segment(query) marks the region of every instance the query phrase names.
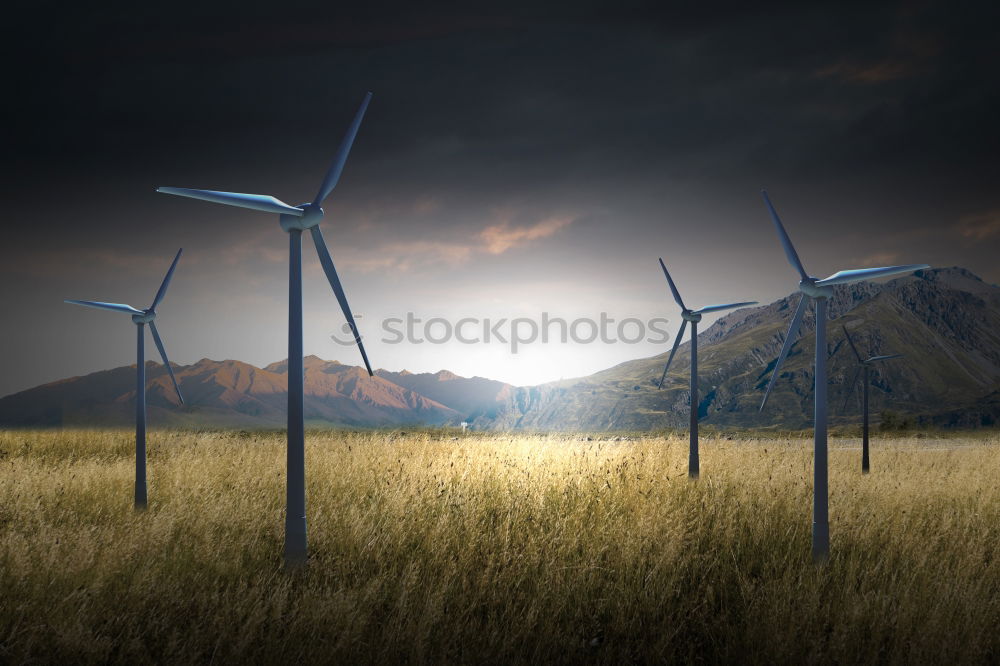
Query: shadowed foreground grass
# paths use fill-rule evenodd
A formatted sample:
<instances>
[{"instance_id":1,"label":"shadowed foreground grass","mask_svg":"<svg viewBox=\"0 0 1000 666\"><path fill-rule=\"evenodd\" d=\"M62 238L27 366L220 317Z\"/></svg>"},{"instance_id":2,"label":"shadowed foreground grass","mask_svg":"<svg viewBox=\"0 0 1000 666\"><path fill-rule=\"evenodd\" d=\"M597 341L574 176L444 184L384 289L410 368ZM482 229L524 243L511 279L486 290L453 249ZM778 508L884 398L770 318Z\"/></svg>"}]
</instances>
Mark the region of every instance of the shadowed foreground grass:
<instances>
[{"instance_id":1,"label":"shadowed foreground grass","mask_svg":"<svg viewBox=\"0 0 1000 666\"><path fill-rule=\"evenodd\" d=\"M311 560L306 573L290 577L281 571L284 482L284 434L153 432L150 437L150 509L132 512L133 434L116 431L0 432L0 662L399 662L658 662L673 661L897 663L988 662L1000 659L1000 566L996 557L1000 530L1000 440L902 440L873 444L872 475L861 476L857 439L831 442L831 562L822 568L810 563L811 442L712 440L703 442L701 480L686 479L687 443L679 439L594 440L573 436L522 436L316 432L308 435L307 466Z\"/></svg>"}]
</instances>

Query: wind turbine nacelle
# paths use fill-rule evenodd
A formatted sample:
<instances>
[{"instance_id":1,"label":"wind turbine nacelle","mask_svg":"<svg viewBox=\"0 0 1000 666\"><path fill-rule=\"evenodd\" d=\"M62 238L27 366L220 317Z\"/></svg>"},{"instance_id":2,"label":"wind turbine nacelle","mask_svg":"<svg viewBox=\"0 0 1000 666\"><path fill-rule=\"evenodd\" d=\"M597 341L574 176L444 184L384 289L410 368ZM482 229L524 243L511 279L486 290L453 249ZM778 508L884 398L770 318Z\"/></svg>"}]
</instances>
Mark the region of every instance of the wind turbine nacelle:
<instances>
[{"instance_id":1,"label":"wind turbine nacelle","mask_svg":"<svg viewBox=\"0 0 1000 666\"><path fill-rule=\"evenodd\" d=\"M697 323L701 321L702 317L701 314L688 311L682 311L681 316L683 320L693 323Z\"/></svg>"},{"instance_id":2,"label":"wind turbine nacelle","mask_svg":"<svg viewBox=\"0 0 1000 666\"><path fill-rule=\"evenodd\" d=\"M821 287L816 286L816 278L810 278L800 281L799 286L799 290L804 294L814 299L828 299L833 297L833 289L831 286Z\"/></svg>"},{"instance_id":3,"label":"wind turbine nacelle","mask_svg":"<svg viewBox=\"0 0 1000 666\"><path fill-rule=\"evenodd\" d=\"M132 315L132 321L137 324L144 324L152 322L154 320L156 315L155 312L148 311L140 315L141 314Z\"/></svg>"},{"instance_id":4,"label":"wind turbine nacelle","mask_svg":"<svg viewBox=\"0 0 1000 666\"><path fill-rule=\"evenodd\" d=\"M297 216L286 214L280 214L280 224L283 230L287 232L296 229L305 231L318 225L323 218L324 212L320 206L309 203L299 204L298 207L305 211L303 215Z\"/></svg>"}]
</instances>

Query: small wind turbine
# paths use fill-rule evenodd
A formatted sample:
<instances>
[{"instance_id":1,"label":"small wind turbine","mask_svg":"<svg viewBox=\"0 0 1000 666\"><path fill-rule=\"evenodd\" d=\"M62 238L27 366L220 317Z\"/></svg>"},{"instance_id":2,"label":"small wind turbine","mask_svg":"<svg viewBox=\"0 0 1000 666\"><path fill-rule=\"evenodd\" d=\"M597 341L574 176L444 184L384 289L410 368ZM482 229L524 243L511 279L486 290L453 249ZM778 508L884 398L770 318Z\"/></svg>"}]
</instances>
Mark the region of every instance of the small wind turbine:
<instances>
[{"instance_id":1,"label":"small wind turbine","mask_svg":"<svg viewBox=\"0 0 1000 666\"><path fill-rule=\"evenodd\" d=\"M902 357L901 354L871 356L867 359L862 359L860 354L845 326L842 325L843 332L856 358L859 365L848 387L847 395L842 410L845 409L857 382L859 374L863 373L863 404L862 473L867 474L870 468L869 463L869 385L870 381L869 370L873 364L882 361Z\"/></svg>"},{"instance_id":2,"label":"small wind turbine","mask_svg":"<svg viewBox=\"0 0 1000 666\"><path fill-rule=\"evenodd\" d=\"M355 339L369 375L373 373L352 313L319 225L324 213L321 205L336 186L371 98L370 91L365 96L335 155L333 162L312 202L291 206L271 196L168 187L160 187L156 191L207 201L278 214L281 228L289 234L290 262L289 279L287 457L286 530L284 552L286 566L292 568L306 564L307 557L305 502L303 329L302 298L301 237L304 230L310 231L321 264Z\"/></svg>"},{"instance_id":3,"label":"small wind turbine","mask_svg":"<svg viewBox=\"0 0 1000 666\"><path fill-rule=\"evenodd\" d=\"M907 265L839 271L820 281L806 272L765 190L761 194L769 211L789 263L798 271L800 276L799 289L803 294L795 311L760 407L761 412L766 404L770 393L780 373L781 366L795 340L809 298L815 303L816 331L815 349L814 432L814 495L812 541L812 552L815 560L822 561L829 557L828 478L827 422L826 328L827 301L833 294L832 286L930 268L927 264Z\"/></svg>"},{"instance_id":4,"label":"small wind turbine","mask_svg":"<svg viewBox=\"0 0 1000 666\"><path fill-rule=\"evenodd\" d=\"M667 372L683 337L687 324L691 323L691 365L690 388L691 397L690 412L689 478L699 478L698 423L698 407L699 403L697 377L697 326L703 314L757 304L756 301L707 306L696 310L691 310L686 307L661 257L659 262L668 283L674 299L681 309L682 323L669 356L659 383L659 388L663 387Z\"/></svg>"},{"instance_id":5,"label":"small wind turbine","mask_svg":"<svg viewBox=\"0 0 1000 666\"><path fill-rule=\"evenodd\" d=\"M135 486L135 508L141 510L147 507L146 456L145 357L144 352L144 326L148 323L157 348L182 405L184 401L154 321L156 317L156 308L164 297L183 249L179 249L158 290L151 305L143 311L125 304L75 300L64 300L69 303L130 314L133 322L137 327L137 353L136 416L136 463Z\"/></svg>"}]
</instances>

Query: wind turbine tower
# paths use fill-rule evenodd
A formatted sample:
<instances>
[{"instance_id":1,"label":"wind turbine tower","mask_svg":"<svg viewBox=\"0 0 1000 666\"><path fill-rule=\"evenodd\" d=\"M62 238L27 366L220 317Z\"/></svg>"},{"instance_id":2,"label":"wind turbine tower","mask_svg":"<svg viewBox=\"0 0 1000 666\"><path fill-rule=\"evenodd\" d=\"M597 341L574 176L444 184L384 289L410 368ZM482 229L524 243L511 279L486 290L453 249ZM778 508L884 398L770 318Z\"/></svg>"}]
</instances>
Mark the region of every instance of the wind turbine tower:
<instances>
[{"instance_id":1,"label":"wind turbine tower","mask_svg":"<svg viewBox=\"0 0 1000 666\"><path fill-rule=\"evenodd\" d=\"M691 359L690 392L691 397L690 412L689 461L689 478L698 478L700 471L698 431L698 418L699 396L697 373L697 326L704 314L757 304L757 301L705 306L696 310L691 310L686 307L661 257L659 262L675 301L681 308L682 323L673 345L658 386L662 389L668 370L683 337L686 325L691 324Z\"/></svg>"},{"instance_id":2,"label":"wind turbine tower","mask_svg":"<svg viewBox=\"0 0 1000 666\"><path fill-rule=\"evenodd\" d=\"M151 333L164 365L171 379L179 400L183 405L184 401L163 345L155 324L156 309L164 297L183 249L179 249L162 282L150 306L143 311L126 304L75 300L67 300L63 302L129 314L137 329L136 394L135 409L136 431L136 460L134 506L138 510L144 510L148 504L146 463L146 405L145 382L145 354L144 350L145 324L149 325Z\"/></svg>"},{"instance_id":3,"label":"wind turbine tower","mask_svg":"<svg viewBox=\"0 0 1000 666\"><path fill-rule=\"evenodd\" d=\"M827 413L826 326L828 300L833 296L833 286L904 273L929 268L928 264L920 264L838 271L825 279L817 279L806 272L786 231L765 190L761 190L762 195L789 263L798 271L800 278L798 287L802 294L790 324L760 407L761 412L780 373L781 366L794 342L809 300L815 304L816 333L814 367L815 388L814 393L814 492L812 538L812 553L815 561L825 561L829 556Z\"/></svg>"},{"instance_id":4,"label":"wind turbine tower","mask_svg":"<svg viewBox=\"0 0 1000 666\"><path fill-rule=\"evenodd\" d=\"M305 564L308 556L307 545L305 499L304 408L304 389L301 237L303 231L309 231L323 269L353 334L369 376L373 373L351 310L319 225L325 215L321 205L336 186L371 98L370 91L365 96L348 129L317 193L311 202L291 206L271 196L169 187L158 187L159 192L278 214L280 227L289 235L288 388L286 517L284 555L286 568L293 569Z\"/></svg>"},{"instance_id":5,"label":"wind turbine tower","mask_svg":"<svg viewBox=\"0 0 1000 666\"><path fill-rule=\"evenodd\" d=\"M857 382L859 374L863 374L863 413L862 446L862 473L866 474L870 472L869 453L869 397L870 369L876 363L883 361L902 357L901 354L882 355L872 356L866 359L862 358L846 327L842 325L843 332L853 352L858 363L858 367L851 381L848 385L848 392L845 398L844 409Z\"/></svg>"}]
</instances>

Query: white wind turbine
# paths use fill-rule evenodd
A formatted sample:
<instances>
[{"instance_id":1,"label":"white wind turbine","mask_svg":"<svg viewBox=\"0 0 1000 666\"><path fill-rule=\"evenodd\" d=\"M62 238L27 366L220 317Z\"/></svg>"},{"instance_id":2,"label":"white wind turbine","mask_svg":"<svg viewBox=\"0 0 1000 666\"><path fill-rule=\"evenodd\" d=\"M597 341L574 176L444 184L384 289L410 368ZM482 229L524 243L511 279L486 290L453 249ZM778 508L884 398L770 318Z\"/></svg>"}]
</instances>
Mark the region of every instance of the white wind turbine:
<instances>
[{"instance_id":1,"label":"white wind turbine","mask_svg":"<svg viewBox=\"0 0 1000 666\"><path fill-rule=\"evenodd\" d=\"M143 311L125 304L75 300L68 299L63 302L129 314L133 322L137 327L137 369L135 413L136 417L136 462L134 503L137 510L145 509L147 505L146 454L146 419L144 329L148 322L155 343L181 403L184 401L154 321L156 317L156 308L164 297L183 249L179 249L162 282L150 306Z\"/></svg>"},{"instance_id":2,"label":"white wind turbine","mask_svg":"<svg viewBox=\"0 0 1000 666\"><path fill-rule=\"evenodd\" d=\"M336 186L371 98L370 91L365 96L313 201L295 206L289 205L271 196L167 187L160 187L156 191L207 201L278 214L281 228L288 233L290 254L289 281L288 358L287 475L286 516L284 555L286 566L292 568L304 565L307 559L305 500L303 326L302 299L301 236L306 229L310 232L321 264L354 337L369 375L373 373L351 310L319 225L324 213L321 205Z\"/></svg>"},{"instance_id":3,"label":"white wind turbine","mask_svg":"<svg viewBox=\"0 0 1000 666\"><path fill-rule=\"evenodd\" d=\"M793 344L809 299L815 303L816 335L815 345L814 436L814 495L812 541L812 553L815 560L822 561L829 557L827 418L826 330L827 302L833 294L833 286L904 273L929 268L928 264L920 264L839 271L823 279L817 279L806 272L765 190L761 190L762 196L771 216L788 261L800 274L799 289L803 294L795 311L760 407L764 409L771 391L780 373L781 366Z\"/></svg>"},{"instance_id":4,"label":"white wind turbine","mask_svg":"<svg viewBox=\"0 0 1000 666\"><path fill-rule=\"evenodd\" d=\"M757 304L757 301L705 306L696 310L691 310L686 307L661 257L659 262L668 283L674 299L681 309L682 324L676 337L658 386L662 388L669 368L683 337L687 324L691 323L691 359L690 392L691 396L690 413L689 462L689 478L699 478L698 422L699 394L697 380L697 326L704 314Z\"/></svg>"}]
</instances>

